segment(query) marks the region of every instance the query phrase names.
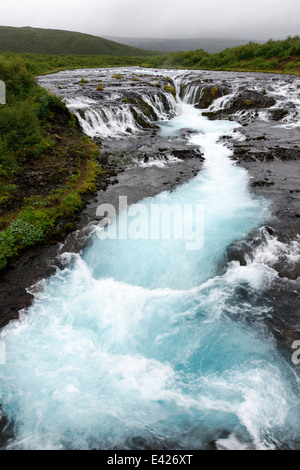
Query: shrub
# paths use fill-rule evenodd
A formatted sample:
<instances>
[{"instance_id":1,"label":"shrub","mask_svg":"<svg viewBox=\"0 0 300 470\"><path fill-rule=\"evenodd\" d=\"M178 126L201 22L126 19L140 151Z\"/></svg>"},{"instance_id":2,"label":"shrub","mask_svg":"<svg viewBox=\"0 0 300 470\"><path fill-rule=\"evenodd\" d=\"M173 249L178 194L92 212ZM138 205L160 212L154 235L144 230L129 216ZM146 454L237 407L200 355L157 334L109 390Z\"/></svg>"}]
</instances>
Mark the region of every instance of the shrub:
<instances>
[{"instance_id":1,"label":"shrub","mask_svg":"<svg viewBox=\"0 0 300 470\"><path fill-rule=\"evenodd\" d=\"M43 120L47 120L52 118L55 111L62 111L65 109L65 105L62 99L62 98L55 96L44 90L42 90L38 101L38 117Z\"/></svg>"},{"instance_id":2,"label":"shrub","mask_svg":"<svg viewBox=\"0 0 300 470\"><path fill-rule=\"evenodd\" d=\"M16 56L13 56L9 61L2 58L0 58L0 79L4 81L6 85L7 95L7 102L9 105L12 104L21 97L27 97L30 90L34 85L34 79L32 74L28 70L23 60Z\"/></svg>"},{"instance_id":3,"label":"shrub","mask_svg":"<svg viewBox=\"0 0 300 470\"><path fill-rule=\"evenodd\" d=\"M0 108L0 133L10 150L15 150L36 144L41 138L41 131L39 122L36 111L36 106L31 101L27 100L25 101L21 101L12 106L7 105Z\"/></svg>"},{"instance_id":4,"label":"shrub","mask_svg":"<svg viewBox=\"0 0 300 470\"><path fill-rule=\"evenodd\" d=\"M69 214L70 215L81 208L83 204L80 195L75 192L74 192L65 197L65 198L62 203L61 207L65 214Z\"/></svg>"}]
</instances>

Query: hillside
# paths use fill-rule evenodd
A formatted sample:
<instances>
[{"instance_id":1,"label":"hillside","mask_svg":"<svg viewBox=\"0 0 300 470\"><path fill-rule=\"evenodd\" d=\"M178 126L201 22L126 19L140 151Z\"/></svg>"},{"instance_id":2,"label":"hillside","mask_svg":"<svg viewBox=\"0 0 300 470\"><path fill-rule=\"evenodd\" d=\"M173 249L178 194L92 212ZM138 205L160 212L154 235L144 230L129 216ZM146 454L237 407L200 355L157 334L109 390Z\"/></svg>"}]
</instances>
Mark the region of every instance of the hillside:
<instances>
[{"instance_id":1,"label":"hillside","mask_svg":"<svg viewBox=\"0 0 300 470\"><path fill-rule=\"evenodd\" d=\"M0 60L0 76L7 84L7 105L0 105L0 271L12 259L27 248L37 244L58 240L71 230L79 210L84 204L85 198L96 191L98 179L105 176L98 147L83 135L78 122L66 107L62 100L36 86L34 76L30 73L22 59L14 56L9 60Z\"/></svg>"},{"instance_id":2,"label":"hillside","mask_svg":"<svg viewBox=\"0 0 300 470\"><path fill-rule=\"evenodd\" d=\"M138 48L149 50L153 50L171 52L196 50L201 49L209 53L216 53L228 48L236 47L240 45L246 44L250 41L240 39L207 38L185 38L181 39L167 38L142 38L120 37L104 37L107 39Z\"/></svg>"},{"instance_id":3,"label":"hillside","mask_svg":"<svg viewBox=\"0 0 300 470\"><path fill-rule=\"evenodd\" d=\"M39 54L68 55L103 55L126 56L141 56L158 54L152 51L146 51L98 37L87 34L62 30L46 29L26 27L12 27L0 26L0 52L29 53Z\"/></svg>"},{"instance_id":4,"label":"hillside","mask_svg":"<svg viewBox=\"0 0 300 470\"><path fill-rule=\"evenodd\" d=\"M146 66L151 67L189 69L230 70L256 71L269 72L292 73L300 74L300 40L299 35L278 41L270 40L263 44L250 42L246 45L242 45L238 47L224 50L218 53L210 54L201 49L199 50L184 52L177 52L159 57L153 57L148 60Z\"/></svg>"}]
</instances>

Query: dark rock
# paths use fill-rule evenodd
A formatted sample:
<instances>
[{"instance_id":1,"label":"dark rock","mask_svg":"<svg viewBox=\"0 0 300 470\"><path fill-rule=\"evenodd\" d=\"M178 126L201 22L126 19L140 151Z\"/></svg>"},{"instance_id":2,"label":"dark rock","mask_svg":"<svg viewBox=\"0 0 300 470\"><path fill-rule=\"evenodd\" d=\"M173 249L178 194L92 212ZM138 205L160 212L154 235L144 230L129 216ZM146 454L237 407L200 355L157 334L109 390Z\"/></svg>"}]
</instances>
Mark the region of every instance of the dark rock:
<instances>
[{"instance_id":1,"label":"dark rock","mask_svg":"<svg viewBox=\"0 0 300 470\"><path fill-rule=\"evenodd\" d=\"M289 112L289 111L283 108L277 108L269 110L269 114L271 118L272 119L278 121L283 119Z\"/></svg>"},{"instance_id":2,"label":"dark rock","mask_svg":"<svg viewBox=\"0 0 300 470\"><path fill-rule=\"evenodd\" d=\"M172 153L174 157L184 160L190 158L198 158L203 161L204 161L203 154L199 151L201 150L190 149L186 148L188 149L178 150L173 150Z\"/></svg>"},{"instance_id":3,"label":"dark rock","mask_svg":"<svg viewBox=\"0 0 300 470\"><path fill-rule=\"evenodd\" d=\"M215 86L211 86L209 87L205 87L202 91L202 95L200 99L196 105L195 103L195 108L201 109L205 109L209 107L213 102L216 99L229 93L228 89L226 88L227 89L220 87Z\"/></svg>"},{"instance_id":4,"label":"dark rock","mask_svg":"<svg viewBox=\"0 0 300 470\"><path fill-rule=\"evenodd\" d=\"M231 99L226 105L226 109L234 110L251 109L255 109L268 108L276 104L276 100L272 97L270 97L261 92L254 90L243 90L243 91Z\"/></svg>"},{"instance_id":5,"label":"dark rock","mask_svg":"<svg viewBox=\"0 0 300 470\"><path fill-rule=\"evenodd\" d=\"M269 182L264 180L260 180L259 181L255 181L250 185L253 187L255 187L260 186L258 187L267 186L271 186L275 184L274 182Z\"/></svg>"},{"instance_id":6,"label":"dark rock","mask_svg":"<svg viewBox=\"0 0 300 470\"><path fill-rule=\"evenodd\" d=\"M270 107L275 105L276 101L273 97L270 97L261 92L253 90L244 90L233 97L230 101L226 103L225 108L220 110L208 112L204 112L203 115L207 117L211 120L222 119L232 119L231 115L241 110L248 110L266 109ZM244 126L248 125L248 123L243 123Z\"/></svg>"}]
</instances>

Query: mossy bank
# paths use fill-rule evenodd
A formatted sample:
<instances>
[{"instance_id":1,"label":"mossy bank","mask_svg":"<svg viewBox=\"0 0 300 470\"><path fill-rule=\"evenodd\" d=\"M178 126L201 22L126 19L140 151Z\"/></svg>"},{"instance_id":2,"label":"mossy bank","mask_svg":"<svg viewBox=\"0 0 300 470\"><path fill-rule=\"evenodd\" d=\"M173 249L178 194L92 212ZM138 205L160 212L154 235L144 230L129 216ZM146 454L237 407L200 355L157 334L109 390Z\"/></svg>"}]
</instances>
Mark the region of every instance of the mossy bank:
<instances>
[{"instance_id":1,"label":"mossy bank","mask_svg":"<svg viewBox=\"0 0 300 470\"><path fill-rule=\"evenodd\" d=\"M66 107L62 100L50 94L36 85L34 79L21 59L15 58L10 61L0 61L0 79L5 81L7 89L7 105L0 105L0 270L2 270L25 249L37 244L54 242L62 238L75 227L74 222L85 202L86 195L96 192L97 179L106 173L100 164L101 156L99 149L88 137L84 136L76 119Z\"/></svg>"}]
</instances>

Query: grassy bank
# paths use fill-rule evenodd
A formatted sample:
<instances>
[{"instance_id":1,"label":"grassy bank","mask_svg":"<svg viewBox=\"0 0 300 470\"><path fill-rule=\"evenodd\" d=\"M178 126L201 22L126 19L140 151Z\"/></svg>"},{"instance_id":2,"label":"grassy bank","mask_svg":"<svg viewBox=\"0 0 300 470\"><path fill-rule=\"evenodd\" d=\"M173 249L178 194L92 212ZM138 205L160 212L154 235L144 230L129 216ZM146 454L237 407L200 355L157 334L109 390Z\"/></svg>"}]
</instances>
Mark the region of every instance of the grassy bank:
<instances>
[{"instance_id":1,"label":"grassy bank","mask_svg":"<svg viewBox=\"0 0 300 470\"><path fill-rule=\"evenodd\" d=\"M202 50L191 51L187 52L178 52L158 57L149 58L143 65L148 67L208 70L247 71L254 71L280 73L292 73L298 75L300 74L300 39L298 35L297 37L290 37L285 40L277 41L270 40L264 44L259 44L251 42L249 44L225 50L219 53L210 54Z\"/></svg>"},{"instance_id":2,"label":"grassy bank","mask_svg":"<svg viewBox=\"0 0 300 470\"><path fill-rule=\"evenodd\" d=\"M35 54L28 54L0 53L0 61L10 63L17 58L25 64L28 71L34 75L42 75L50 73L54 73L63 70L83 68L121 67L122 66L141 66L143 62L147 62L151 60L150 56L139 57L133 56L119 56L97 55L57 55Z\"/></svg>"},{"instance_id":3,"label":"grassy bank","mask_svg":"<svg viewBox=\"0 0 300 470\"><path fill-rule=\"evenodd\" d=\"M0 269L2 269L25 248L43 242L54 241L64 236L74 225L75 216L84 203L83 194L96 191L96 179L103 171L99 163L100 153L98 147L83 135L75 118L67 109L61 100L35 85L33 73L23 60L14 56L11 60L0 60L0 78L5 81L7 88L7 105L0 105Z\"/></svg>"}]
</instances>

